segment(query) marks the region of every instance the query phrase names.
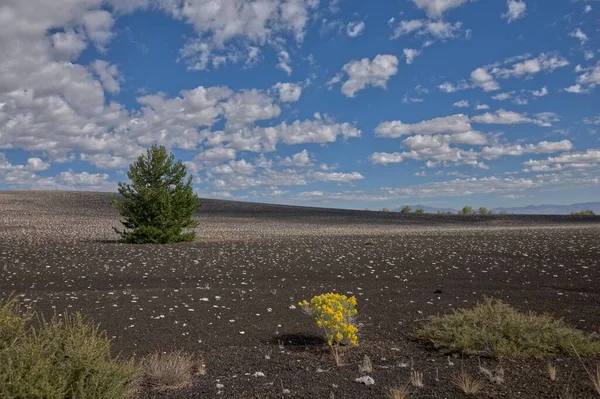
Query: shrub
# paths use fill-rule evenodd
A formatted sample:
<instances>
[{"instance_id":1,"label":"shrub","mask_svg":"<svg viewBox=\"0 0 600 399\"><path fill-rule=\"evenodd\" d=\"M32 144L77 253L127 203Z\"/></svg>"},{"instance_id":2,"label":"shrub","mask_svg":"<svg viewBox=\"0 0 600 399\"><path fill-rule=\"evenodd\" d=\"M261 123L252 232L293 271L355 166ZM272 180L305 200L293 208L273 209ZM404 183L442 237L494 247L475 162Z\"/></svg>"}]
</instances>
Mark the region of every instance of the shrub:
<instances>
[{"instance_id":1,"label":"shrub","mask_svg":"<svg viewBox=\"0 0 600 399\"><path fill-rule=\"evenodd\" d=\"M132 395L137 370L133 360L126 361L110 358L110 342L105 333L99 332L97 327L89 323L80 314L66 315L62 318L55 317L49 322L42 321L38 331L25 327L26 320L16 321L21 316L13 311L17 309L10 303L2 307L2 316L0 320L0 330L17 332L0 349L0 397L8 399L27 398L41 398L48 399L57 398L106 399L125 398ZM11 317L6 317L6 313L11 313Z\"/></svg>"},{"instance_id":2,"label":"shrub","mask_svg":"<svg viewBox=\"0 0 600 399\"><path fill-rule=\"evenodd\" d=\"M190 384L191 380L194 363L191 355L184 352L163 353L157 352L145 359L142 363L143 375L146 381L152 386L158 388L176 388L183 387Z\"/></svg>"},{"instance_id":3,"label":"shrub","mask_svg":"<svg viewBox=\"0 0 600 399\"><path fill-rule=\"evenodd\" d=\"M556 320L547 315L537 315L533 313L522 313L499 300L487 298L483 304L479 304L472 309L459 309L448 315L440 317L432 317L429 322L415 333L416 337L430 342L444 353L459 353L476 356L489 356L497 358L542 358L563 353L572 355L576 353L588 355L600 353L600 341L592 339L583 332L570 327L561 320Z\"/></svg>"},{"instance_id":4,"label":"shrub","mask_svg":"<svg viewBox=\"0 0 600 399\"><path fill-rule=\"evenodd\" d=\"M385 208L385 207L381 209L381 212L390 212L392 211L388 208Z\"/></svg>"},{"instance_id":5,"label":"shrub","mask_svg":"<svg viewBox=\"0 0 600 399\"><path fill-rule=\"evenodd\" d=\"M459 210L459 214L466 215L471 215L473 214L473 210L472 207L468 206L464 206L460 212Z\"/></svg>"},{"instance_id":6,"label":"shrub","mask_svg":"<svg viewBox=\"0 0 600 399\"><path fill-rule=\"evenodd\" d=\"M340 366L340 345L356 345L358 340L358 328L356 324L356 316L357 312L356 307L357 302L355 296L349 297L341 294L331 293L316 296L311 299L310 303L305 300L300 302L299 305L308 315L314 319L318 327L322 328L327 343L332 348L336 362Z\"/></svg>"},{"instance_id":7,"label":"shrub","mask_svg":"<svg viewBox=\"0 0 600 399\"><path fill-rule=\"evenodd\" d=\"M415 210L415 214L420 214L418 215L424 214L424 209L420 208L418 208Z\"/></svg>"},{"instance_id":8,"label":"shrub","mask_svg":"<svg viewBox=\"0 0 600 399\"><path fill-rule=\"evenodd\" d=\"M479 214L482 215L492 215L493 213L493 211L488 209L484 207L480 207L478 211Z\"/></svg>"},{"instance_id":9,"label":"shrub","mask_svg":"<svg viewBox=\"0 0 600 399\"><path fill-rule=\"evenodd\" d=\"M407 205L403 207L402 207L400 211L400 213L405 214L410 214L412 211L411 207Z\"/></svg>"},{"instance_id":10,"label":"shrub","mask_svg":"<svg viewBox=\"0 0 600 399\"><path fill-rule=\"evenodd\" d=\"M174 162L174 157L172 153L167 154L165 147L153 145L145 154L140 156L131 166L127 174L132 184L119 183L119 192L125 200L120 201L113 199L113 205L124 219L121 223L126 227L124 231L114 230L121 236L122 240L128 243L165 243L187 241L193 241L195 232L184 232L185 229L196 227L198 223L192 216L201 207L197 197L193 192L191 175L184 181L188 171L181 161Z\"/></svg>"},{"instance_id":11,"label":"shrub","mask_svg":"<svg viewBox=\"0 0 600 399\"><path fill-rule=\"evenodd\" d=\"M595 216L595 212L591 210L585 210L577 212L572 212L571 215L574 216Z\"/></svg>"}]
</instances>

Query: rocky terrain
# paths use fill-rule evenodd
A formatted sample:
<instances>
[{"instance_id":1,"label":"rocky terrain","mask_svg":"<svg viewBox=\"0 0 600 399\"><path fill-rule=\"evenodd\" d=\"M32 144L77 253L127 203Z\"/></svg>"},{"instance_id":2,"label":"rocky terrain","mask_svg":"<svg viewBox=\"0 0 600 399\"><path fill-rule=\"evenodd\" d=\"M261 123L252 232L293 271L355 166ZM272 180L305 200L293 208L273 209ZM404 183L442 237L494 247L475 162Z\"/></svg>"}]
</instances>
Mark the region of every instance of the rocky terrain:
<instances>
[{"instance_id":1,"label":"rocky terrain","mask_svg":"<svg viewBox=\"0 0 600 399\"><path fill-rule=\"evenodd\" d=\"M478 370L480 362L491 369L498 365L492 360L443 356L411 338L411 333L430 315L443 314L455 308L471 306L487 296L497 297L523 311L549 312L588 332L600 332L600 217L540 216L440 216L307 208L207 200L198 215L201 222L195 243L158 246L119 244L112 227L120 227L117 213L110 207L110 194L59 192L0 192L0 298L15 293L25 304L46 316L67 311L82 311L111 335L116 354L143 356L157 350L186 350L203 359L208 372L196 378L192 387L174 391L141 391L141 397L196 398L352 398L383 397L388 388L405 384L412 369L423 373L424 387L414 389L411 398L461 398L465 395L449 382L462 367L485 380ZM558 398L567 386L580 398L595 398L579 359L561 358L551 359L558 366L559 380L549 381L545 361L504 362L505 380L501 385L487 381L482 398ZM360 345L347 353L344 367L336 367L313 322L296 307L298 301L330 290L357 296L361 326ZM365 386L354 381L364 354L372 359L374 385ZM585 359L590 367L600 359Z\"/></svg>"}]
</instances>

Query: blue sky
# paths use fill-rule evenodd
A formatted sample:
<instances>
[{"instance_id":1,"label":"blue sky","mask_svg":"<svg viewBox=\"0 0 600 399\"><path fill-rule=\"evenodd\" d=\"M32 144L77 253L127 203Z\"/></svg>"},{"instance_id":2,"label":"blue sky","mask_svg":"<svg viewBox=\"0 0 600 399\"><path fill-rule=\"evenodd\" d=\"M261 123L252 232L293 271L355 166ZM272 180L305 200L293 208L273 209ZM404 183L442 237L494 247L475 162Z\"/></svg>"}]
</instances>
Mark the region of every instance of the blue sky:
<instances>
[{"instance_id":1,"label":"blue sky","mask_svg":"<svg viewBox=\"0 0 600 399\"><path fill-rule=\"evenodd\" d=\"M600 49L599 39L600 1L485 0L168 0L9 0L0 7L0 55L0 189L47 189L115 191L131 162L153 143L164 144L189 166L199 196L291 204L375 209L419 203L435 207L496 206L597 201L600 197Z\"/></svg>"}]
</instances>

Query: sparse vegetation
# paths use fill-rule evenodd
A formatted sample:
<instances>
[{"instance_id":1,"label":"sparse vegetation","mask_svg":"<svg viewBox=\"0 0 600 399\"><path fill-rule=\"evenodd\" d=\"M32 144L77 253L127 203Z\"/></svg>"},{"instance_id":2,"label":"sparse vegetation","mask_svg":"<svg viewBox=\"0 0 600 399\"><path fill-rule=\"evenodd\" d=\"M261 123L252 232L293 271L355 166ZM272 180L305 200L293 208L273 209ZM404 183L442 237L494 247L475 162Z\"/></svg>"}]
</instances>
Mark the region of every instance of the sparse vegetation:
<instances>
[{"instance_id":1,"label":"sparse vegetation","mask_svg":"<svg viewBox=\"0 0 600 399\"><path fill-rule=\"evenodd\" d=\"M471 206L464 206L459 212L459 214L464 215L471 215L473 214L473 210Z\"/></svg>"},{"instance_id":2,"label":"sparse vegetation","mask_svg":"<svg viewBox=\"0 0 600 399\"><path fill-rule=\"evenodd\" d=\"M595 374L591 374L590 377L593 386L596 392L600 395L600 364L597 364L596 367Z\"/></svg>"},{"instance_id":3,"label":"sparse vegetation","mask_svg":"<svg viewBox=\"0 0 600 399\"><path fill-rule=\"evenodd\" d=\"M381 212L387 212L385 213L390 212L392 211L388 208L385 208L385 207L381 209Z\"/></svg>"},{"instance_id":4,"label":"sparse vegetation","mask_svg":"<svg viewBox=\"0 0 600 399\"><path fill-rule=\"evenodd\" d=\"M551 381L556 381L557 379L557 375L558 371L556 366L554 363L548 362L547 365L547 369L548 375Z\"/></svg>"},{"instance_id":5,"label":"sparse vegetation","mask_svg":"<svg viewBox=\"0 0 600 399\"><path fill-rule=\"evenodd\" d=\"M548 315L538 315L534 313L522 313L499 300L488 298L484 302L471 309L459 309L448 315L432 317L430 321L415 333L416 337L430 342L444 353L459 353L476 356L480 355L498 358L542 358L557 354L578 354L589 355L600 353L600 342L581 331L571 328L562 321L554 319Z\"/></svg>"},{"instance_id":6,"label":"sparse vegetation","mask_svg":"<svg viewBox=\"0 0 600 399\"><path fill-rule=\"evenodd\" d=\"M66 314L62 317L54 317L48 323L40 319L40 327L36 329L28 325L28 314L24 318L14 300L0 305L0 397L8 399L27 398L58 398L113 399L130 397L134 390L134 384L137 373L137 368L133 360L113 359L110 354L110 341L105 334L79 314Z\"/></svg>"},{"instance_id":7,"label":"sparse vegetation","mask_svg":"<svg viewBox=\"0 0 600 399\"><path fill-rule=\"evenodd\" d=\"M484 207L480 207L478 211L479 214L482 215L493 215L493 211L488 209Z\"/></svg>"},{"instance_id":8,"label":"sparse vegetation","mask_svg":"<svg viewBox=\"0 0 600 399\"><path fill-rule=\"evenodd\" d=\"M424 373L413 370L412 369L410 379L410 383L414 386L418 388L420 388L424 386L423 378L423 374Z\"/></svg>"},{"instance_id":9,"label":"sparse vegetation","mask_svg":"<svg viewBox=\"0 0 600 399\"><path fill-rule=\"evenodd\" d=\"M410 206L406 205L407 206L402 207L400 211L401 214L409 214L413 211L412 210Z\"/></svg>"},{"instance_id":10,"label":"sparse vegetation","mask_svg":"<svg viewBox=\"0 0 600 399\"><path fill-rule=\"evenodd\" d=\"M405 384L404 386L391 388L388 392L387 395L388 399L405 399L409 397L410 393L411 393L409 384Z\"/></svg>"},{"instance_id":11,"label":"sparse vegetation","mask_svg":"<svg viewBox=\"0 0 600 399\"><path fill-rule=\"evenodd\" d=\"M186 182L187 169L181 161L174 162L174 155L166 150L164 146L153 145L145 154L140 156L131 166L127 174L132 183L119 183L118 191L123 196L123 200L112 199L113 205L124 219L122 223L126 229L121 231L115 228L116 232L120 235L123 241L129 243L157 243L161 244L173 242L193 241L195 233L186 229L196 227L198 223L193 217L194 213L199 209L200 205L192 187L192 176L188 177Z\"/></svg>"},{"instance_id":12,"label":"sparse vegetation","mask_svg":"<svg viewBox=\"0 0 600 399\"><path fill-rule=\"evenodd\" d=\"M452 383L467 395L474 395L480 392L483 388L483 384L480 380L473 377L464 369L459 373L452 377Z\"/></svg>"},{"instance_id":13,"label":"sparse vegetation","mask_svg":"<svg viewBox=\"0 0 600 399\"><path fill-rule=\"evenodd\" d=\"M596 215L594 211L590 210L581 210L583 211L576 212L572 212L571 215L574 216L594 216Z\"/></svg>"},{"instance_id":14,"label":"sparse vegetation","mask_svg":"<svg viewBox=\"0 0 600 399\"><path fill-rule=\"evenodd\" d=\"M174 389L184 387L190 384L194 365L193 357L187 353L179 351L170 353L155 352L142 362L142 367L144 380L150 385L155 388L162 389ZM201 371L204 371L203 362L202 364Z\"/></svg>"},{"instance_id":15,"label":"sparse vegetation","mask_svg":"<svg viewBox=\"0 0 600 399\"><path fill-rule=\"evenodd\" d=\"M424 214L424 209L420 208L418 208L415 210L415 214L421 215Z\"/></svg>"},{"instance_id":16,"label":"sparse vegetation","mask_svg":"<svg viewBox=\"0 0 600 399\"><path fill-rule=\"evenodd\" d=\"M365 355L363 359L362 365L361 363L358 368L360 374L371 374L373 371L373 367L371 359L366 355Z\"/></svg>"}]
</instances>

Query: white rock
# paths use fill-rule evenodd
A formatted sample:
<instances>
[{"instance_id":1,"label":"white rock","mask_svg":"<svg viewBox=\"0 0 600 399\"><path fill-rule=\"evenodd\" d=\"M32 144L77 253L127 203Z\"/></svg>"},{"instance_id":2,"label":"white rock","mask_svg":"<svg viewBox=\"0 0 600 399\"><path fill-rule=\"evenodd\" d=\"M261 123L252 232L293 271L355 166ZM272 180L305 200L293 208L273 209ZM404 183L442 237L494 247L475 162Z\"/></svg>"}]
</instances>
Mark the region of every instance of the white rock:
<instances>
[{"instance_id":1,"label":"white rock","mask_svg":"<svg viewBox=\"0 0 600 399\"><path fill-rule=\"evenodd\" d=\"M375 383L374 379L372 377L368 376L361 376L363 377L356 378L355 381L356 382L366 385L374 385Z\"/></svg>"}]
</instances>

